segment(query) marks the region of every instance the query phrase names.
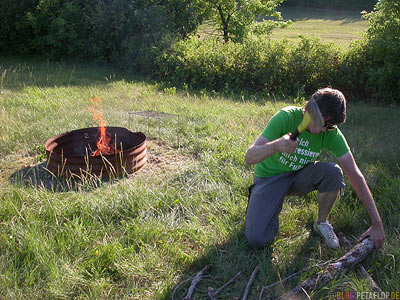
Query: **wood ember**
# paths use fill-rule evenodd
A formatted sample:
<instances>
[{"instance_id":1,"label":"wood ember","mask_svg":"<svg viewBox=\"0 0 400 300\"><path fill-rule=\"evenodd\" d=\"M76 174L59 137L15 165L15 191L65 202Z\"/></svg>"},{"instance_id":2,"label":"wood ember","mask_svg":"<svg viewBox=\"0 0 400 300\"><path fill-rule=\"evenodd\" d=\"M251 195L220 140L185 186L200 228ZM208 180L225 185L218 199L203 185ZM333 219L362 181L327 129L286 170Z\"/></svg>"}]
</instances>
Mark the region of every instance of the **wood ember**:
<instances>
[{"instance_id":1,"label":"wood ember","mask_svg":"<svg viewBox=\"0 0 400 300\"><path fill-rule=\"evenodd\" d=\"M191 300L192 298L193 293L195 288L200 281L204 273L208 271L211 267L211 265L206 265L202 270L198 272L192 281L192 282L190 286L186 296L184 299L185 300Z\"/></svg>"},{"instance_id":2,"label":"wood ember","mask_svg":"<svg viewBox=\"0 0 400 300\"><path fill-rule=\"evenodd\" d=\"M371 253L374 248L374 241L369 237L364 239L356 245L348 252L345 255L328 265L326 269L315 274L310 278L299 285L287 293L278 298L283 300L296 299L307 299L308 294L310 294L317 286L321 286L325 285L336 277L343 273L346 273L358 264L363 260Z\"/></svg>"},{"instance_id":3,"label":"wood ember","mask_svg":"<svg viewBox=\"0 0 400 300\"><path fill-rule=\"evenodd\" d=\"M236 275L227 282L220 287L216 290L209 289L208 291L208 295L211 300L216 300L216 296L225 288L231 284L240 276L242 272L240 270Z\"/></svg>"},{"instance_id":4,"label":"wood ember","mask_svg":"<svg viewBox=\"0 0 400 300\"><path fill-rule=\"evenodd\" d=\"M366 270L362 264L361 263L356 266L357 270L363 277L368 279L372 288L375 292L383 293L383 291ZM342 232L339 232L338 235L341 245L343 246L345 250L349 250L351 248L351 244L350 242Z\"/></svg>"}]
</instances>

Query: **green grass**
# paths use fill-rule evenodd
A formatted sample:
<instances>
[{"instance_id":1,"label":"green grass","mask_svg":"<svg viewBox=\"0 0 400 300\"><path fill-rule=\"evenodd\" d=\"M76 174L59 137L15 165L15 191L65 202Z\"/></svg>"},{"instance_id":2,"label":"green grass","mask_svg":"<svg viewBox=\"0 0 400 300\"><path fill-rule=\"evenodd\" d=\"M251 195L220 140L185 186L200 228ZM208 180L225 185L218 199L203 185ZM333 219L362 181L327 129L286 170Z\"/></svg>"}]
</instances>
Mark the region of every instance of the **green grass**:
<instances>
[{"instance_id":1,"label":"green grass","mask_svg":"<svg viewBox=\"0 0 400 300\"><path fill-rule=\"evenodd\" d=\"M350 11L297 7L287 7L285 8L280 8L282 15L285 19L289 19L293 21L290 27L281 29L275 29L272 35L272 39L285 39L297 41L299 39L299 35L310 36L318 36L322 41L334 43L345 49L349 46L352 41L360 38L362 32L366 30L368 26L367 21L361 18L361 13L357 11Z\"/></svg>"},{"instance_id":2,"label":"green grass","mask_svg":"<svg viewBox=\"0 0 400 300\"><path fill-rule=\"evenodd\" d=\"M234 95L228 98L214 93L182 91L118 72L110 68L80 63L2 58L1 71L7 70L2 82L0 108L0 299L171 299L172 293L176 300L187 292L189 282L178 285L193 276L208 263L213 268L200 283L193 299L207 299L207 288L220 286L239 271L244 272L236 283L222 292L217 299L231 299L241 296L253 268L260 264L260 271L248 299L257 299L262 288L296 271L343 254L342 250L330 250L310 231L317 212L315 194L300 198L288 198L280 217L281 229L274 244L265 250L253 250L247 244L243 234L248 187L252 180L253 168L244 164L244 153L261 132L268 120L277 109L292 103L291 99L270 99L248 95ZM131 121L131 129L140 128L148 135L150 163L141 171L127 178L100 184L82 183L78 188L53 191L39 185L12 181L13 174L42 163L44 142L54 135L71 130L96 125L89 113L89 99L95 96L101 97L108 125L128 127L128 112L149 109L181 115L179 124L167 121L158 128L157 122L147 124L146 120ZM385 224L387 240L383 249L374 252L363 264L385 291L397 291L399 284L399 215L400 172L398 144L392 139L400 125L398 108L355 103L348 103L348 122L342 126L361 169L368 180ZM337 231L342 231L354 242L369 226L368 216L348 184L345 196L336 203L330 219ZM315 292L315 299L326 299L331 291L358 291L368 289L365 279L353 272ZM293 287L318 269L312 269L275 290L277 294Z\"/></svg>"}]
</instances>

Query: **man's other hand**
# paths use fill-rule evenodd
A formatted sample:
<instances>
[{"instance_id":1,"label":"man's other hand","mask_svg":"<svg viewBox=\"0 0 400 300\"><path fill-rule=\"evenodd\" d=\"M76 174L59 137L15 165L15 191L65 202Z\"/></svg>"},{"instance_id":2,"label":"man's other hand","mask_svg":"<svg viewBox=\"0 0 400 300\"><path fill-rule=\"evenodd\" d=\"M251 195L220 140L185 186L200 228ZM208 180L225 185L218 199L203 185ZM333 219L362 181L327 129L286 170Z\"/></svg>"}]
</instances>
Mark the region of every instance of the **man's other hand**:
<instances>
[{"instance_id":1,"label":"man's other hand","mask_svg":"<svg viewBox=\"0 0 400 300\"><path fill-rule=\"evenodd\" d=\"M373 239L375 247L376 248L380 248L383 246L385 238L385 235L384 230L382 225L375 225L377 226L372 226L361 236L361 240L369 236Z\"/></svg>"}]
</instances>

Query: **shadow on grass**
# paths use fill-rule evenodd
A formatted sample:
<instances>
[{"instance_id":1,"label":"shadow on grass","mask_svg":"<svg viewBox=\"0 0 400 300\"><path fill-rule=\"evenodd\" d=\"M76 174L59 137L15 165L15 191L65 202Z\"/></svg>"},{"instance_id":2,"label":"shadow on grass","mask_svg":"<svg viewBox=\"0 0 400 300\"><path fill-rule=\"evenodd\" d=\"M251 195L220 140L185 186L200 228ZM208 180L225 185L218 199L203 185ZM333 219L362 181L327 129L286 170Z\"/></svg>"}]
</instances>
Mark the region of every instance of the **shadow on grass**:
<instances>
[{"instance_id":1,"label":"shadow on grass","mask_svg":"<svg viewBox=\"0 0 400 300\"><path fill-rule=\"evenodd\" d=\"M244 293L250 280L252 274L257 266L259 270L254 282L250 285L248 299L274 299L293 288L302 282L301 277L302 272L286 281L285 278L304 269L310 265L309 258L313 256L313 249L317 248L319 238L312 234L309 235L304 243L295 256L288 263L283 265L279 264L279 254L276 254L274 248L278 246L273 243L269 244L263 249L255 249L249 246L246 239L242 231L233 233L229 241L221 245L217 245L211 250L188 267L181 276L179 282L176 286L170 288L161 299L166 300L180 300L185 299L197 273L209 264L211 267L208 271L204 272L190 299L213 299L207 295L210 289L215 291L235 277L232 283L222 289L215 299L242 299ZM319 271L316 268L314 272ZM236 277L239 272L241 273Z\"/></svg>"},{"instance_id":2,"label":"shadow on grass","mask_svg":"<svg viewBox=\"0 0 400 300\"><path fill-rule=\"evenodd\" d=\"M235 102L249 101L263 105L266 100L272 98L274 102L284 101L287 97L278 93L268 97L263 89L256 91L230 88L229 90L223 89L216 91L210 88L194 87L184 88L184 83L173 83L157 79L131 72L124 71L116 67L104 64L81 61L69 58L65 60L57 61L52 61L42 57L14 57L0 56L0 76L4 73L0 80L0 93L4 90L19 91L28 87L48 88L71 87L87 87L106 86L114 82L123 81L127 83L142 83L152 85L161 92L168 94L172 90L184 94L212 99L216 97L229 99Z\"/></svg>"},{"instance_id":3,"label":"shadow on grass","mask_svg":"<svg viewBox=\"0 0 400 300\"><path fill-rule=\"evenodd\" d=\"M57 176L50 172L47 168L46 161L33 166L29 166L16 171L9 178L10 183L17 185L22 185L33 188L40 189L44 189L53 192L86 191L98 188L105 183L111 183L116 181L119 179L100 178L96 176L88 174L86 176L65 178Z\"/></svg>"},{"instance_id":4,"label":"shadow on grass","mask_svg":"<svg viewBox=\"0 0 400 300\"><path fill-rule=\"evenodd\" d=\"M272 247L271 245L261 250L255 250L248 245L243 232L235 232L229 241L221 245L217 245L201 258L195 262L184 271L177 286L171 288L162 299L180 300L185 298L192 283L193 279L202 268L207 265L211 266L210 270L204 273L194 291L191 299L209 299L208 294L209 289L217 290L219 288L240 272L240 275L228 286L215 297L219 299L241 299L253 271L258 265L260 269L260 273L265 271L265 268L272 265ZM256 284L260 281L256 280L249 291L249 295L253 298L257 291Z\"/></svg>"},{"instance_id":5,"label":"shadow on grass","mask_svg":"<svg viewBox=\"0 0 400 300\"><path fill-rule=\"evenodd\" d=\"M154 83L149 79L139 75L125 72L106 64L94 63L72 59L56 61L52 61L43 57L16 57L0 56L0 74L4 75L0 78L1 88L7 90L17 91L27 87L38 87L42 88L51 87L96 86L106 85L116 81L137 82L145 82Z\"/></svg>"}]
</instances>

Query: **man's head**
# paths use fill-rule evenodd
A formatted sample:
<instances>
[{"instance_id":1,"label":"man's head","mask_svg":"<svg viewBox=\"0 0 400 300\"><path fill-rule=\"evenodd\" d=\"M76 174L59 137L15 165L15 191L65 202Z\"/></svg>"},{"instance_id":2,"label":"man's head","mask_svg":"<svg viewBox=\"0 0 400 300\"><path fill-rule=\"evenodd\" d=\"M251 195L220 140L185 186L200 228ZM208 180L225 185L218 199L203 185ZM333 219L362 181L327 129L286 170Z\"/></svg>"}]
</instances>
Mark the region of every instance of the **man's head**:
<instances>
[{"instance_id":1,"label":"man's head","mask_svg":"<svg viewBox=\"0 0 400 300\"><path fill-rule=\"evenodd\" d=\"M329 125L336 125L344 123L346 120L346 100L343 94L338 90L330 88L324 88L320 89L310 97L315 100L325 121Z\"/></svg>"}]
</instances>

